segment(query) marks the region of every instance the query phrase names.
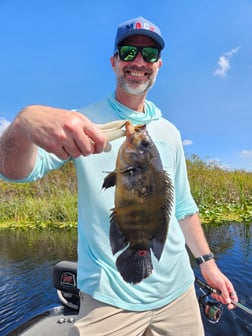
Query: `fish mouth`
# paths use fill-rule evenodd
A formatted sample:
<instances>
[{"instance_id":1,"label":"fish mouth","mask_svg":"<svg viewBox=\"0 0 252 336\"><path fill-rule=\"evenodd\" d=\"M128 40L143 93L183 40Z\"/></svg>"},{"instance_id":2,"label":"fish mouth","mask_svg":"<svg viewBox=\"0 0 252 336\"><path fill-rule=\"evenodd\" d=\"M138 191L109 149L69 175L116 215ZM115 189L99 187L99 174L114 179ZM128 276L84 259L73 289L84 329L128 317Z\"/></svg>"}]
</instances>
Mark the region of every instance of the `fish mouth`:
<instances>
[{"instance_id":1,"label":"fish mouth","mask_svg":"<svg viewBox=\"0 0 252 336\"><path fill-rule=\"evenodd\" d=\"M145 124L137 125L133 125L130 121L126 121L125 125L126 133L125 131L126 135L126 138L131 138L131 137L144 131L145 129L146 131L146 126Z\"/></svg>"},{"instance_id":2,"label":"fish mouth","mask_svg":"<svg viewBox=\"0 0 252 336\"><path fill-rule=\"evenodd\" d=\"M128 145L128 149L131 151L136 152L142 154L147 150L145 149L151 145L151 143L149 138L146 134L146 125L144 124L138 125L134 125L130 122L128 120L125 124L126 132L126 141Z\"/></svg>"}]
</instances>

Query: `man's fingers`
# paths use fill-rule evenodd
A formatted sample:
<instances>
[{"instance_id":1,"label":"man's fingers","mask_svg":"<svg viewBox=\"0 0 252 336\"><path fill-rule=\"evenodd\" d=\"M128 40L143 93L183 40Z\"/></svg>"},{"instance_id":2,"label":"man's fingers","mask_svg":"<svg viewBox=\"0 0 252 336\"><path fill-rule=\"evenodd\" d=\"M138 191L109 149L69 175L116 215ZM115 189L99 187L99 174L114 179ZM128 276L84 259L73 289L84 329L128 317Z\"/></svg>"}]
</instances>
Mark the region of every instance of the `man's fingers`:
<instances>
[{"instance_id":1,"label":"man's fingers","mask_svg":"<svg viewBox=\"0 0 252 336\"><path fill-rule=\"evenodd\" d=\"M106 143L106 139L102 132L93 124L92 125L92 126L87 128L86 126L81 136L77 137L76 142L80 149L83 155L96 154L101 152L104 150Z\"/></svg>"},{"instance_id":2,"label":"man's fingers","mask_svg":"<svg viewBox=\"0 0 252 336\"><path fill-rule=\"evenodd\" d=\"M98 153L102 152L104 148L106 143L106 139L104 135L99 128L83 115L77 112L73 112L73 114L68 116L71 118L65 123L64 128L66 135L66 144L64 145L66 149L73 158L77 158L81 155L86 156L94 153Z\"/></svg>"}]
</instances>

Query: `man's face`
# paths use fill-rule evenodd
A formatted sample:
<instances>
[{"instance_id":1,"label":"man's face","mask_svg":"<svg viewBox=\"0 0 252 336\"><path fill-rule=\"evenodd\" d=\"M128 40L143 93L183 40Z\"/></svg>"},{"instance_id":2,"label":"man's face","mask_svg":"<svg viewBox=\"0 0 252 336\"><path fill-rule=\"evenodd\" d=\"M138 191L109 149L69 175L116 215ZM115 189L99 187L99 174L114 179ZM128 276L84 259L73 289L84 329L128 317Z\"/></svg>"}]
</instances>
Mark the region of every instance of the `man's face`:
<instances>
[{"instance_id":1,"label":"man's face","mask_svg":"<svg viewBox=\"0 0 252 336\"><path fill-rule=\"evenodd\" d=\"M118 55L111 57L111 63L116 75L117 83L117 89L125 91L130 94L142 94L147 92L149 88L151 88L155 82L158 71L162 63L161 58L156 62L152 63L146 62L143 58L140 51L136 57L133 61L122 61ZM155 42L151 38L144 36L140 35L136 35L128 38L123 41L122 45L138 46L143 47L156 47Z\"/></svg>"}]
</instances>

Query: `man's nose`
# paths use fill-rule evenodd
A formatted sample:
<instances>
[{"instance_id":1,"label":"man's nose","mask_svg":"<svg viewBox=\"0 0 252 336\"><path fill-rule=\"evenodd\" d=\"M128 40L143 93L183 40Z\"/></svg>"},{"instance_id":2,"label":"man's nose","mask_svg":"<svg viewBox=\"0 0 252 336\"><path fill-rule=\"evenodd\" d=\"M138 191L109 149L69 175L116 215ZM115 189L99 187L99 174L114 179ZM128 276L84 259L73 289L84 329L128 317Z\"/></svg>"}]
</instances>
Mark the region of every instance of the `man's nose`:
<instances>
[{"instance_id":1,"label":"man's nose","mask_svg":"<svg viewBox=\"0 0 252 336\"><path fill-rule=\"evenodd\" d=\"M146 62L144 60L140 50L139 51L135 59L134 58L134 63L141 64L145 64Z\"/></svg>"}]
</instances>

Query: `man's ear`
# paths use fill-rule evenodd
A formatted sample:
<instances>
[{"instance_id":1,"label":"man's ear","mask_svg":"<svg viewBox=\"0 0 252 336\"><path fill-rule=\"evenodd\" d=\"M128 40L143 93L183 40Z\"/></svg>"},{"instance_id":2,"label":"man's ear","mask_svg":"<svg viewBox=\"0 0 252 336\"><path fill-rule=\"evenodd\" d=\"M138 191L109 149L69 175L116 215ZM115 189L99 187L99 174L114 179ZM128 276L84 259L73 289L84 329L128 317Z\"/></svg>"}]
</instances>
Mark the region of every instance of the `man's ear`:
<instances>
[{"instance_id":1,"label":"man's ear","mask_svg":"<svg viewBox=\"0 0 252 336\"><path fill-rule=\"evenodd\" d=\"M115 56L111 56L110 58L110 62L113 69L115 68Z\"/></svg>"}]
</instances>

